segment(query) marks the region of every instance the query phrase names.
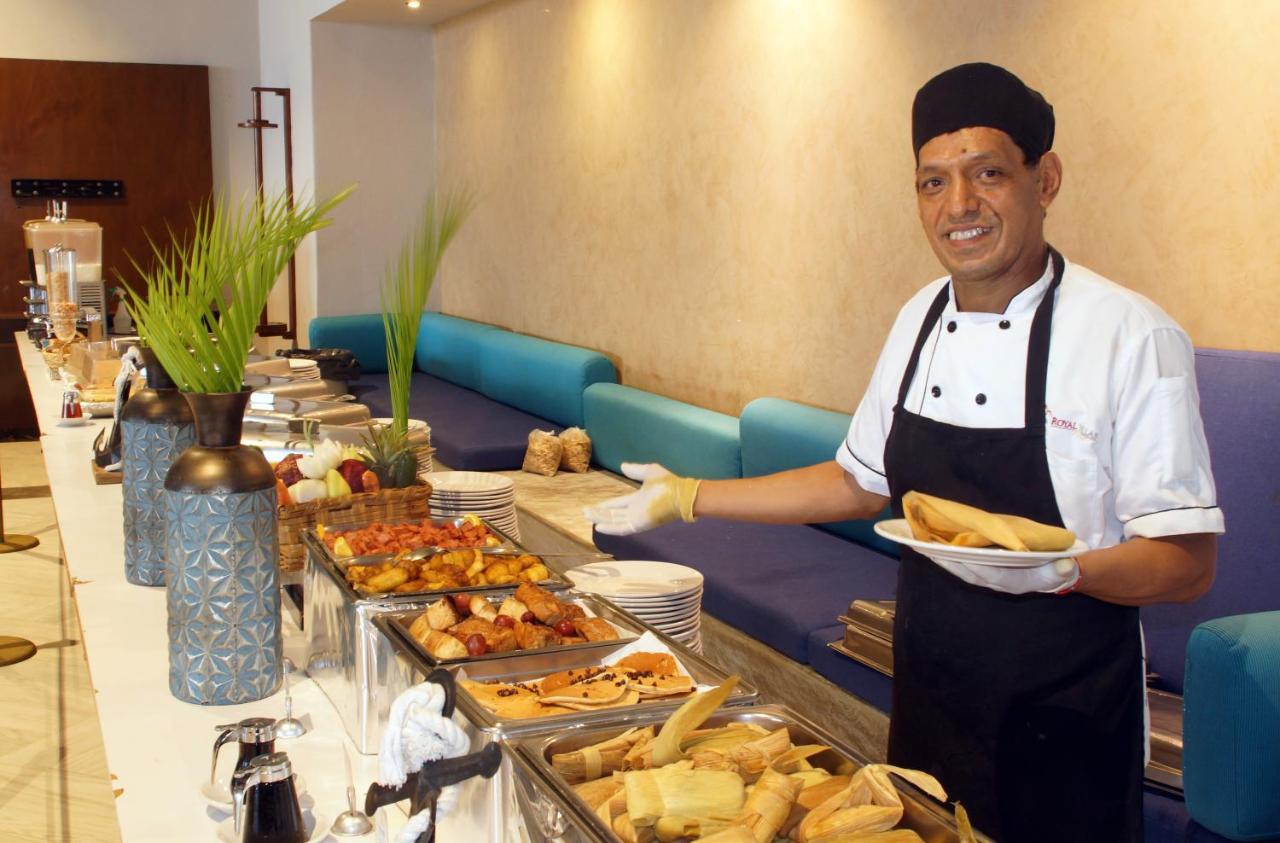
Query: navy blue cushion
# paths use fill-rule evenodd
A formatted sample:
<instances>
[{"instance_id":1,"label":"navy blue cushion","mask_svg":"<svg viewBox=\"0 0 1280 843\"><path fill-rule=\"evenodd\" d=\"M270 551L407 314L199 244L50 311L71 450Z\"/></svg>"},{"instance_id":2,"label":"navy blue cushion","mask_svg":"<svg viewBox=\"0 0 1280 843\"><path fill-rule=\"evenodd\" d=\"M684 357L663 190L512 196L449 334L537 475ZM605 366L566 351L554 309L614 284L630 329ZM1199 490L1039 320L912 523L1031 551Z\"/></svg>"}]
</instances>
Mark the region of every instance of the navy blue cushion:
<instances>
[{"instance_id":1,"label":"navy blue cushion","mask_svg":"<svg viewBox=\"0 0 1280 843\"><path fill-rule=\"evenodd\" d=\"M829 643L843 640L845 626L839 624L818 629L809 635L808 656L811 667L826 679L887 714L891 707L892 679L885 675L830 648Z\"/></svg>"},{"instance_id":2,"label":"navy blue cushion","mask_svg":"<svg viewBox=\"0 0 1280 843\"><path fill-rule=\"evenodd\" d=\"M1217 834L1203 827L1190 818L1183 799L1158 790L1148 789L1144 793L1143 805L1144 815L1144 843L1226 843L1230 839Z\"/></svg>"},{"instance_id":3,"label":"navy blue cushion","mask_svg":"<svg viewBox=\"0 0 1280 843\"><path fill-rule=\"evenodd\" d=\"M476 392L424 373L415 372L412 377L409 407L409 417L426 420L431 427L432 442L440 461L452 469L482 471L517 469L522 465L530 430L537 429L560 431L558 427L551 422L498 402ZM392 415L386 375L363 376L352 388L358 400L367 405L375 418Z\"/></svg>"},{"instance_id":4,"label":"navy blue cushion","mask_svg":"<svg viewBox=\"0 0 1280 843\"><path fill-rule=\"evenodd\" d=\"M1163 688L1182 693L1186 645L1194 627L1207 620L1233 615L1280 609L1280 482L1280 354L1200 349L1195 353L1200 402L1220 505L1226 518L1226 534L1220 537L1216 580L1209 594L1192 604L1164 604L1141 609L1151 668L1160 675Z\"/></svg>"},{"instance_id":5,"label":"navy blue cushion","mask_svg":"<svg viewBox=\"0 0 1280 843\"><path fill-rule=\"evenodd\" d=\"M690 565L705 575L703 611L803 663L808 661L809 634L836 621L854 598L893 599L896 592L897 560L808 526L780 526L702 519L692 525L678 523L623 538L595 533L596 546L620 559L669 561Z\"/></svg>"}]
</instances>

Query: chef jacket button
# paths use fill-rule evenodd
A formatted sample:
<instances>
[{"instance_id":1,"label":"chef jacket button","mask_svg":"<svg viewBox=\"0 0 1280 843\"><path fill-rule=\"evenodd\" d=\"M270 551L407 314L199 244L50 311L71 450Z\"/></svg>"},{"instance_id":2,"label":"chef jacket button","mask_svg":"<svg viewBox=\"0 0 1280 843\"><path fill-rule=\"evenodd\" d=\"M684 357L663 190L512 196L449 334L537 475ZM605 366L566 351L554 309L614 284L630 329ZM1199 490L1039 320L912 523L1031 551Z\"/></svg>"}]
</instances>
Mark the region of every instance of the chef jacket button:
<instances>
[{"instance_id":1,"label":"chef jacket button","mask_svg":"<svg viewBox=\"0 0 1280 843\"><path fill-rule=\"evenodd\" d=\"M937 398L941 396L941 388L936 385L931 388L931 393L933 397Z\"/></svg>"},{"instance_id":2,"label":"chef jacket button","mask_svg":"<svg viewBox=\"0 0 1280 843\"><path fill-rule=\"evenodd\" d=\"M980 393L976 395L975 400L978 405L984 405L988 399L984 394Z\"/></svg>"},{"instance_id":3,"label":"chef jacket button","mask_svg":"<svg viewBox=\"0 0 1280 843\"><path fill-rule=\"evenodd\" d=\"M999 323L999 328L1007 330L1012 326L1009 320L1001 320Z\"/></svg>"},{"instance_id":4,"label":"chef jacket button","mask_svg":"<svg viewBox=\"0 0 1280 843\"><path fill-rule=\"evenodd\" d=\"M955 332L957 328L957 323L954 321L949 321L947 325L947 331L951 333Z\"/></svg>"}]
</instances>

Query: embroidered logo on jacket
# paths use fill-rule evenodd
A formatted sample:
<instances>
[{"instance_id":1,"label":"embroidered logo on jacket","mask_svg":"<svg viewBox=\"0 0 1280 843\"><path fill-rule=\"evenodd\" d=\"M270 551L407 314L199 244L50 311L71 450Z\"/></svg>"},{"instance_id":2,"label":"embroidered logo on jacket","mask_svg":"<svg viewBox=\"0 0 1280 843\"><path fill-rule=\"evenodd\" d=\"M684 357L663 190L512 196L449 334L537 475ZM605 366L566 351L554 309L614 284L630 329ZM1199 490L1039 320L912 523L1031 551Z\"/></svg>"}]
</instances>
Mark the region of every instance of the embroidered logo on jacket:
<instances>
[{"instance_id":1,"label":"embroidered logo on jacket","mask_svg":"<svg viewBox=\"0 0 1280 843\"><path fill-rule=\"evenodd\" d=\"M1051 428L1066 430L1073 432L1082 439L1089 442L1095 442L1098 436L1097 432L1090 430L1079 422L1057 417L1046 405L1045 412L1046 425Z\"/></svg>"}]
</instances>

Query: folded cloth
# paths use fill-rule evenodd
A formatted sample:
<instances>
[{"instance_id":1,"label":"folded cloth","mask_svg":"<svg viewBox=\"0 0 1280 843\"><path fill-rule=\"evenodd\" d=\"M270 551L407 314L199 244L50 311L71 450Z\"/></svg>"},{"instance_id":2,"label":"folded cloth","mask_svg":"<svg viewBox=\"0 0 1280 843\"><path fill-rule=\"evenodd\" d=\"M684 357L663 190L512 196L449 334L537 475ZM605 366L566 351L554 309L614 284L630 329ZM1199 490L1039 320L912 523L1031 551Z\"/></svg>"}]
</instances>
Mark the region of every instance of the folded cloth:
<instances>
[{"instance_id":1,"label":"folded cloth","mask_svg":"<svg viewBox=\"0 0 1280 843\"><path fill-rule=\"evenodd\" d=\"M975 507L912 491L905 494L902 503L905 516L916 540L968 547L983 547L996 546L1015 551L1050 552L1068 550L1077 538L1071 531L1018 516L988 513Z\"/></svg>"}]
</instances>

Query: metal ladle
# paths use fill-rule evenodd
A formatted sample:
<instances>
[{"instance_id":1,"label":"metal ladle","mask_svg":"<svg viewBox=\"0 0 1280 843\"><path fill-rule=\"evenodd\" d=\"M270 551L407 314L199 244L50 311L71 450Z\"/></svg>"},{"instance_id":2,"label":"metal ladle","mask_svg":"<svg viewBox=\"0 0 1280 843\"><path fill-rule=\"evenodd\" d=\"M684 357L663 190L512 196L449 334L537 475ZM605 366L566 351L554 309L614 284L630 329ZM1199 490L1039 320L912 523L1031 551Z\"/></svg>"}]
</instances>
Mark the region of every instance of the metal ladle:
<instances>
[{"instance_id":1,"label":"metal ladle","mask_svg":"<svg viewBox=\"0 0 1280 843\"><path fill-rule=\"evenodd\" d=\"M337 816L331 827L331 833L337 836L346 837L354 837L366 835L372 831L373 825L369 817L357 809L356 792L350 758L344 747L343 751L347 782L346 792L348 803L348 809Z\"/></svg>"}]
</instances>

